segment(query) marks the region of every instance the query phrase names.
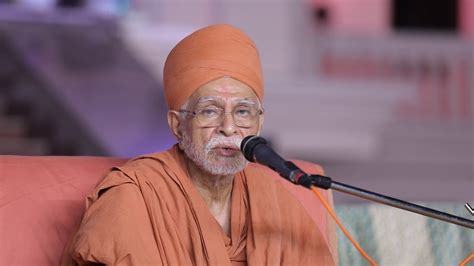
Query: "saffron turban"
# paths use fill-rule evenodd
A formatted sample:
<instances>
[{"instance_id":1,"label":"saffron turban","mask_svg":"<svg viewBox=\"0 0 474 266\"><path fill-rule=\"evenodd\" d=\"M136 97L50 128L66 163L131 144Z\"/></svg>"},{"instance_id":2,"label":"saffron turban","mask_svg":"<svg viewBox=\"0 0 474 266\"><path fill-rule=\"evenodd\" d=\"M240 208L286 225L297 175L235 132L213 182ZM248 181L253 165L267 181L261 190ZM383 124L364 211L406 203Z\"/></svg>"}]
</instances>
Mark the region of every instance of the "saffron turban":
<instances>
[{"instance_id":1,"label":"saffron turban","mask_svg":"<svg viewBox=\"0 0 474 266\"><path fill-rule=\"evenodd\" d=\"M164 91L165 97L169 108L173 110L178 110L197 89L209 82L224 76L233 78L247 85L254 91L258 98L262 101L264 92L263 85L263 76L258 51L255 44L244 32L232 26L224 24L219 24L206 27L194 32L179 42L171 51L166 60L163 73Z\"/></svg>"}]
</instances>

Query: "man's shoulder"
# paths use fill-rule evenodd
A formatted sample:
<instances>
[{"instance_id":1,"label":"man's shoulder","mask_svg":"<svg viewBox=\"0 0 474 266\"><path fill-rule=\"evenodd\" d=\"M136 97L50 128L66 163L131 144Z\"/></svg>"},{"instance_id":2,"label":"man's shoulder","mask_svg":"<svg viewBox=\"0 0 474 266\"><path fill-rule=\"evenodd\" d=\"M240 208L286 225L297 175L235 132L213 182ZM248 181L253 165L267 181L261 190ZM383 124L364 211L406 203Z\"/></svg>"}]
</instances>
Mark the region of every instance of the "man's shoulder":
<instances>
[{"instance_id":1,"label":"man's shoulder","mask_svg":"<svg viewBox=\"0 0 474 266\"><path fill-rule=\"evenodd\" d=\"M142 168L146 168L162 165L166 161L175 160L173 153L174 151L174 147L169 148L171 149L150 153L142 154L134 157L130 159L120 166L115 168L122 171L132 171L137 170Z\"/></svg>"},{"instance_id":2,"label":"man's shoulder","mask_svg":"<svg viewBox=\"0 0 474 266\"><path fill-rule=\"evenodd\" d=\"M168 149L150 153L141 154L133 157L128 160L123 166L134 165L143 163L150 160L159 160L163 158L164 157L170 156L173 152L173 147L172 147Z\"/></svg>"},{"instance_id":3,"label":"man's shoulder","mask_svg":"<svg viewBox=\"0 0 474 266\"><path fill-rule=\"evenodd\" d=\"M159 186L166 181L167 172L164 168L164 161L171 160L172 156L168 156L169 150L165 151L141 155L128 160L120 166L114 166L104 177L98 184L95 189L88 198L92 202L98 199L103 194L112 188L116 188L125 185L133 185L135 189L140 187L144 184L149 184L153 183L155 186Z\"/></svg>"}]
</instances>

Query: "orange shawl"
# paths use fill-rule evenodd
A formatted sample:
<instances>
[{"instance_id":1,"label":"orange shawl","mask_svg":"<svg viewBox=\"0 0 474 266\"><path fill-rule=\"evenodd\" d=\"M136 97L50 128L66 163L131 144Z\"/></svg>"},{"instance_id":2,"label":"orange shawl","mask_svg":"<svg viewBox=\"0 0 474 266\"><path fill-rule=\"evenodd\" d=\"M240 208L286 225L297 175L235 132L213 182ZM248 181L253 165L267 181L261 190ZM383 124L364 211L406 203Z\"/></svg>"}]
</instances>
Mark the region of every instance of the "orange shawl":
<instances>
[{"instance_id":1,"label":"orange shawl","mask_svg":"<svg viewBox=\"0 0 474 266\"><path fill-rule=\"evenodd\" d=\"M132 160L123 166L114 168L87 199L87 208L79 228L69 244L67 255L80 265L86 262L98 262L110 265L236 265L240 264L261 265L334 265L333 249L329 248L331 240L325 238L327 231L326 216L316 218L321 221L317 225L295 197L295 191L291 192L280 181L271 177L275 173L251 163L243 172L236 175L232 192L231 213L231 237L226 236L198 192L193 185L186 170L183 155L176 145L168 151L140 157ZM62 263L67 264L72 262L66 260Z\"/></svg>"}]
</instances>

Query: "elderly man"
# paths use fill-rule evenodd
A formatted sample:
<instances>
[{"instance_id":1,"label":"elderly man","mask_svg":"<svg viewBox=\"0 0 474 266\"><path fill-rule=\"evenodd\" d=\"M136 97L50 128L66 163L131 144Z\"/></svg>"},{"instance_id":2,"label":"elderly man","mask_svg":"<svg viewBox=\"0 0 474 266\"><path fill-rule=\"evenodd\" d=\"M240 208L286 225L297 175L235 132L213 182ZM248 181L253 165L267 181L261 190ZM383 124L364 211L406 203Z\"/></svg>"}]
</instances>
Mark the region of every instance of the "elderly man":
<instances>
[{"instance_id":1,"label":"elderly man","mask_svg":"<svg viewBox=\"0 0 474 266\"><path fill-rule=\"evenodd\" d=\"M248 164L238 148L243 137L260 133L263 121L263 81L258 52L254 44L243 32L229 25L214 25L195 32L184 39L172 50L167 59L164 70L164 90L169 110L168 123L179 143L167 151L139 157L111 171L88 198L86 211L79 228L71 240L63 264L163 265L335 265L335 249L331 247L325 217L315 217L310 215L297 199L298 188L292 192L279 180L272 177L271 171L253 164ZM310 171L319 171L318 166L307 166Z\"/></svg>"}]
</instances>

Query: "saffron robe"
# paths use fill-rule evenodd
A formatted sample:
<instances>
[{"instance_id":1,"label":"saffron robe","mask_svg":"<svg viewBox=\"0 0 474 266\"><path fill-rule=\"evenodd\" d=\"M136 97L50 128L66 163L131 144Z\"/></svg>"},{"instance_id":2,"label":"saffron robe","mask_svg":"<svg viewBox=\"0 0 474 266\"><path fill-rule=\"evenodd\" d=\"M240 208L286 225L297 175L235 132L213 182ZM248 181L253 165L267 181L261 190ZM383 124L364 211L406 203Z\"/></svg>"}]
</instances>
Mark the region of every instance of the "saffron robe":
<instances>
[{"instance_id":1,"label":"saffron robe","mask_svg":"<svg viewBox=\"0 0 474 266\"><path fill-rule=\"evenodd\" d=\"M226 235L209 210L206 204L193 184L186 169L183 152L176 145L168 151L142 156L127 162L124 166L114 168L99 184L91 195L87 197L86 211L78 229L70 241L63 257L63 265L86 264L90 262L102 263L108 265L305 265L334 265L337 261L333 228L329 225L324 211L315 198L309 198L305 188L283 183L288 181L275 178L275 173L270 170L252 163L235 176L231 198L231 229L230 236ZM313 165L297 163L309 172L314 173L321 169ZM310 215L307 208L301 204L300 200L311 200L314 205Z\"/></svg>"}]
</instances>

